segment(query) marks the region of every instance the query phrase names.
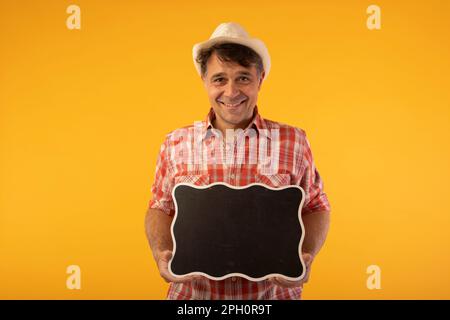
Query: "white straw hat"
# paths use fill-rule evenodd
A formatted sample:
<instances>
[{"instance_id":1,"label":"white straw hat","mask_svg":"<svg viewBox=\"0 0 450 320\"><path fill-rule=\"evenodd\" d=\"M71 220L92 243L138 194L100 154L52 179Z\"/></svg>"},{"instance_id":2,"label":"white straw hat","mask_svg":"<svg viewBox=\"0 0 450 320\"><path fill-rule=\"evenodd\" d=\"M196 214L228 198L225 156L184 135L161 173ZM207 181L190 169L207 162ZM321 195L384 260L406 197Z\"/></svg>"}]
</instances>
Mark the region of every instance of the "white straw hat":
<instances>
[{"instance_id":1,"label":"white straw hat","mask_svg":"<svg viewBox=\"0 0 450 320\"><path fill-rule=\"evenodd\" d=\"M233 22L227 22L219 25L212 34L209 40L193 45L193 58L195 67L199 75L201 75L201 66L196 60L200 50L210 47L218 43L237 43L248 47L252 49L261 57L265 73L265 80L269 73L271 65L271 59L267 48L263 42L256 38L251 38L245 30L245 29L238 24Z\"/></svg>"}]
</instances>

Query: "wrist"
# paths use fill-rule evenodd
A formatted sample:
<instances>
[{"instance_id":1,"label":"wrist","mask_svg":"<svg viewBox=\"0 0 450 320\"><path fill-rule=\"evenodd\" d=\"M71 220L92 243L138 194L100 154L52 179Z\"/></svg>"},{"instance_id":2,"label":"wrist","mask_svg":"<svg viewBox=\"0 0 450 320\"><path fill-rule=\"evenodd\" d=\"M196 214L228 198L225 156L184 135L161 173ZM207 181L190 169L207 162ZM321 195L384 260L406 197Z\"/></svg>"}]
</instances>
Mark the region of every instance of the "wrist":
<instances>
[{"instance_id":1,"label":"wrist","mask_svg":"<svg viewBox=\"0 0 450 320\"><path fill-rule=\"evenodd\" d=\"M157 263L158 263L162 260L167 262L169 261L172 254L172 250L168 249L162 249L160 250L156 250L154 253L154 257Z\"/></svg>"}]
</instances>

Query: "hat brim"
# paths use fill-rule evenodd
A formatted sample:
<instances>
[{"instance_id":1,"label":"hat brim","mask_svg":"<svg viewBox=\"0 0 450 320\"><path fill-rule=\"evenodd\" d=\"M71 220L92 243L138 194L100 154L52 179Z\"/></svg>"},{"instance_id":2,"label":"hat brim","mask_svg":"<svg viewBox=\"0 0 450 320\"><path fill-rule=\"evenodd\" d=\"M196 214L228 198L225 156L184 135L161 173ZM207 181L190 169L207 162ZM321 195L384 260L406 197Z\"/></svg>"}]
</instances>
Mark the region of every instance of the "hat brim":
<instances>
[{"instance_id":1,"label":"hat brim","mask_svg":"<svg viewBox=\"0 0 450 320\"><path fill-rule=\"evenodd\" d=\"M198 53L203 49L208 48L218 43L235 43L243 45L248 47L252 49L261 57L264 69L265 75L264 79L266 79L269 73L271 65L271 61L269 53L267 48L264 43L260 40L256 38L243 39L230 37L218 37L199 43L195 44L193 47L193 57L194 65L199 75L201 76L201 68L200 64L196 60Z\"/></svg>"}]
</instances>

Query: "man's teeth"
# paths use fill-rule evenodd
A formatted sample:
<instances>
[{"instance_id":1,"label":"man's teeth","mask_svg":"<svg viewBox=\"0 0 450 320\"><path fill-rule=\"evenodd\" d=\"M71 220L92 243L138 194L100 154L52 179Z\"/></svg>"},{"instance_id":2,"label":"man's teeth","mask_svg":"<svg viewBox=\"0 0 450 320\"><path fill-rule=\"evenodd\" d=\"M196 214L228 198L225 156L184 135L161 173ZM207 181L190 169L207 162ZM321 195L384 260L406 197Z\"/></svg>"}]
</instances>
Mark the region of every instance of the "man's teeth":
<instances>
[{"instance_id":1,"label":"man's teeth","mask_svg":"<svg viewBox=\"0 0 450 320\"><path fill-rule=\"evenodd\" d=\"M223 104L229 107L234 107L239 105L243 102L246 100L244 100L240 102L235 104L229 104L222 102Z\"/></svg>"}]
</instances>

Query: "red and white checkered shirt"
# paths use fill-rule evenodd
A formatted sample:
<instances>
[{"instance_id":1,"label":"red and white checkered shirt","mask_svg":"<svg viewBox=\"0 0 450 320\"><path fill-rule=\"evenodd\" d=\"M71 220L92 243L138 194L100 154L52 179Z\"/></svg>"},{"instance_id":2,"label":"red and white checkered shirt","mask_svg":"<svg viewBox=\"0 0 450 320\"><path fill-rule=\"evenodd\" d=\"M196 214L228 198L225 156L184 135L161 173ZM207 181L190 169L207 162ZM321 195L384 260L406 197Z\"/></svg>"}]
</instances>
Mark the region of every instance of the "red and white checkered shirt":
<instances>
[{"instance_id":1,"label":"red and white checkered shirt","mask_svg":"<svg viewBox=\"0 0 450 320\"><path fill-rule=\"evenodd\" d=\"M159 209L173 217L175 210L171 192L176 183L186 182L198 185L204 185L216 182L224 182L236 186L242 186L256 182L263 183L271 187L277 187L295 184L303 188L305 192L305 200L301 215L322 211L330 211L330 206L326 195L323 190L323 182L314 163L309 143L304 130L262 118L256 105L253 118L246 130L241 130L234 136L227 134L220 140L220 132L212 127L212 120L216 117L212 108L204 121L198 121L193 125L177 129L169 133L161 147L157 163L155 179L151 189L153 197L149 204L150 208ZM185 283L170 283L167 299L249 299L253 300L266 299L301 299L302 287L286 288L273 284L267 280L256 282L239 277L234 277L219 281L204 278Z\"/></svg>"}]
</instances>

